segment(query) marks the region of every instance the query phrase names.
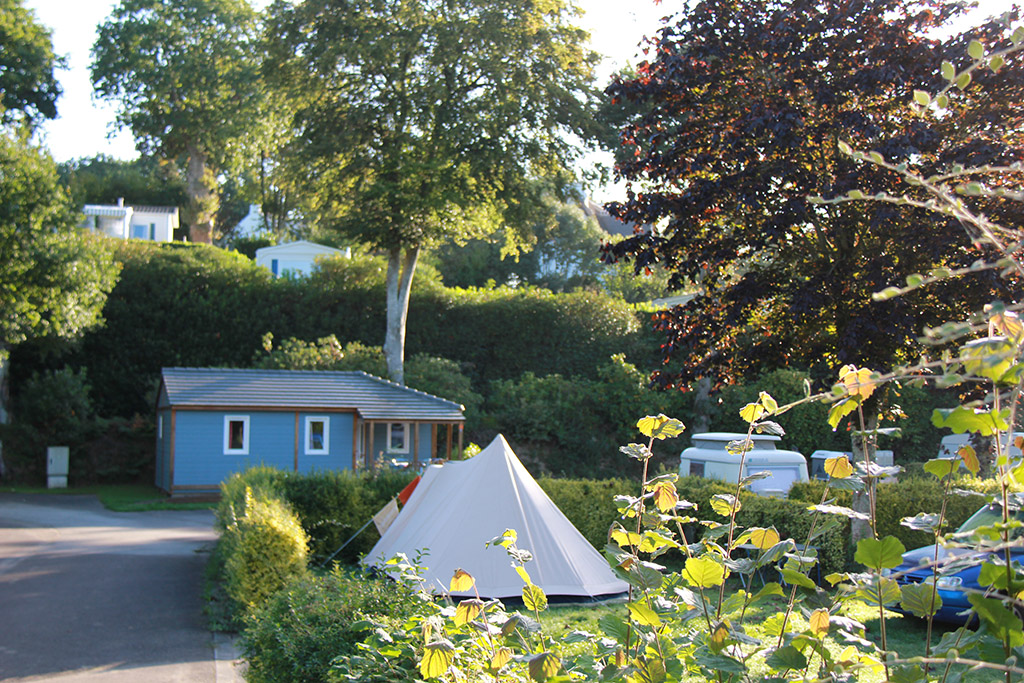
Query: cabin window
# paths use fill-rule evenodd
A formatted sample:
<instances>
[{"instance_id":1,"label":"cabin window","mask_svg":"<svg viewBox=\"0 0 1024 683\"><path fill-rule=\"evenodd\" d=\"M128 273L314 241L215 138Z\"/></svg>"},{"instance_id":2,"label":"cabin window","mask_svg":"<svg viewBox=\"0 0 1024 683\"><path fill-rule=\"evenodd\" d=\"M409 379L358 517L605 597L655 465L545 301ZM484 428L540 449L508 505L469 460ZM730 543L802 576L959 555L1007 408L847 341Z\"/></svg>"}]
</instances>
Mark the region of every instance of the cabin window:
<instances>
[{"instance_id":1,"label":"cabin window","mask_svg":"<svg viewBox=\"0 0 1024 683\"><path fill-rule=\"evenodd\" d=\"M307 416L305 419L305 452L307 455L312 454L329 454L329 418L325 416Z\"/></svg>"},{"instance_id":2,"label":"cabin window","mask_svg":"<svg viewBox=\"0 0 1024 683\"><path fill-rule=\"evenodd\" d=\"M409 453L409 427L408 423L389 423L388 428L388 438L387 449L389 453Z\"/></svg>"},{"instance_id":3,"label":"cabin window","mask_svg":"<svg viewBox=\"0 0 1024 683\"><path fill-rule=\"evenodd\" d=\"M247 455L249 451L249 416L236 416L229 415L224 417L224 454L238 454Z\"/></svg>"},{"instance_id":4,"label":"cabin window","mask_svg":"<svg viewBox=\"0 0 1024 683\"><path fill-rule=\"evenodd\" d=\"M703 462L697 462L691 461L689 468L689 475L693 476L697 476L704 477L705 465Z\"/></svg>"}]
</instances>

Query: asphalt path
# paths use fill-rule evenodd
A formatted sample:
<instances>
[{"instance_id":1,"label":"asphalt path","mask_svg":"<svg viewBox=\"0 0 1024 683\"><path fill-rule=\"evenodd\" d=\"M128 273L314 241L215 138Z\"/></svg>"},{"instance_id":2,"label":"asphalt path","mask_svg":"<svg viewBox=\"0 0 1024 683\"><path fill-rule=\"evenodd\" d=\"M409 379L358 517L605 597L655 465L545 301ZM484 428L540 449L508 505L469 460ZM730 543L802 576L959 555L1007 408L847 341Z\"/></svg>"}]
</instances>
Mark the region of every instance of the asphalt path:
<instances>
[{"instance_id":1,"label":"asphalt path","mask_svg":"<svg viewBox=\"0 0 1024 683\"><path fill-rule=\"evenodd\" d=\"M203 569L216 536L211 511L161 511L126 513L109 512L93 496L0 494L0 681L58 681L70 683L185 683L241 681L231 641L213 636L205 629L201 600Z\"/></svg>"}]
</instances>

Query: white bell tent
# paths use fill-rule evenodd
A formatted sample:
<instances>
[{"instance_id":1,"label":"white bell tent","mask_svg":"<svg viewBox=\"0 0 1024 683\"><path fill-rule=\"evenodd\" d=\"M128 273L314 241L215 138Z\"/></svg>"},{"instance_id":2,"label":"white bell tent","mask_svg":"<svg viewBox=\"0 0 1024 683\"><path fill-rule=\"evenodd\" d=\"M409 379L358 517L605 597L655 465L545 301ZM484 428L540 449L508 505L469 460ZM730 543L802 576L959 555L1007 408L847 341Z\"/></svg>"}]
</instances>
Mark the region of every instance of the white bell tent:
<instances>
[{"instance_id":1,"label":"white bell tent","mask_svg":"<svg viewBox=\"0 0 1024 683\"><path fill-rule=\"evenodd\" d=\"M427 568L423 575L429 588L435 592L447 591L454 570L462 568L476 579L476 589L483 598L508 598L522 595L523 584L504 548L486 543L511 528L518 533L517 547L532 552L533 560L525 564L533 582L549 596L595 597L623 593L629 586L615 577L607 562L569 521L535 481L500 434L487 448L468 460L429 466L402 511L362 562L379 565L400 552L413 559L419 550L427 550L422 562ZM451 595L460 596L473 595L473 591Z\"/></svg>"}]
</instances>

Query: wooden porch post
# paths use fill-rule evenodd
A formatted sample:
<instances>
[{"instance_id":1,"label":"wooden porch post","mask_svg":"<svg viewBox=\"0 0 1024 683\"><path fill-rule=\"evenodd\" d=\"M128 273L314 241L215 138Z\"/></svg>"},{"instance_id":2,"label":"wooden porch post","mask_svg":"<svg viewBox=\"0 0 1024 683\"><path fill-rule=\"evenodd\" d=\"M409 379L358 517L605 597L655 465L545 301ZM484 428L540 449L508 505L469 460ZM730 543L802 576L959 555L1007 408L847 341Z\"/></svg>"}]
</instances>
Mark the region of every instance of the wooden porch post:
<instances>
[{"instance_id":1,"label":"wooden porch post","mask_svg":"<svg viewBox=\"0 0 1024 683\"><path fill-rule=\"evenodd\" d=\"M412 468L417 468L419 461L420 433L419 427L422 426L418 423L412 423L414 434L413 454L411 464Z\"/></svg>"},{"instance_id":2,"label":"wooden porch post","mask_svg":"<svg viewBox=\"0 0 1024 683\"><path fill-rule=\"evenodd\" d=\"M450 460L452 455L452 424L448 423L446 431L447 440L446 449L446 460Z\"/></svg>"},{"instance_id":3,"label":"wooden porch post","mask_svg":"<svg viewBox=\"0 0 1024 683\"><path fill-rule=\"evenodd\" d=\"M463 440L464 434L464 424L459 422L458 429L458 454L461 460L464 456Z\"/></svg>"}]
</instances>

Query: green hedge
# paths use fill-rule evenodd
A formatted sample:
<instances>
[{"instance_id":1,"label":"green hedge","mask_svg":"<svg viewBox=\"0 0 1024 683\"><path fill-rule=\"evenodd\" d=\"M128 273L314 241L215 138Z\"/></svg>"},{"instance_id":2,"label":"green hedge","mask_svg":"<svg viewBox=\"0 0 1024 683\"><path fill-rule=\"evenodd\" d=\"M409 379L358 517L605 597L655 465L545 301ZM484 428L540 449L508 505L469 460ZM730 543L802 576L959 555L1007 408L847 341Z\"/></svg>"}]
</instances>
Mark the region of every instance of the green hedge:
<instances>
[{"instance_id":1,"label":"green hedge","mask_svg":"<svg viewBox=\"0 0 1024 683\"><path fill-rule=\"evenodd\" d=\"M114 245L114 258L123 264L120 278L109 297L103 313L106 324L87 333L73 352L55 360L42 347L26 344L17 349L11 365L15 381L27 378L33 370L64 365L88 369L98 413L104 416L150 414L161 366L246 367L262 348L263 335L270 331L276 339L316 340L333 334L343 342L380 345L385 326L384 259L368 255L327 261L308 278L278 279L240 254L203 245L159 244L128 240ZM449 289L442 286L436 271L424 265L417 271L410 303L406 352L450 359L464 369L478 391L492 380L518 377L524 372L589 376L614 353L624 352L648 365L656 344L643 332L637 312L620 300L590 291L559 294L535 288Z\"/></svg>"},{"instance_id":2,"label":"green hedge","mask_svg":"<svg viewBox=\"0 0 1024 683\"><path fill-rule=\"evenodd\" d=\"M282 480L282 494L299 516L303 527L310 539L310 553L314 561L322 561L332 554L389 501L401 491L414 477L414 473L385 471L374 475L364 472L355 473L349 470L337 471L320 471L308 474L287 473ZM379 538L376 527L372 524L333 559L343 564L353 564L370 551Z\"/></svg>"},{"instance_id":3,"label":"green hedge","mask_svg":"<svg viewBox=\"0 0 1024 683\"><path fill-rule=\"evenodd\" d=\"M398 623L413 614L417 598L400 583L387 579L375 579L362 574L351 574L339 568L322 575L305 577L291 583L272 597L252 617L243 635L241 644L248 664L245 680L255 683L302 683L327 680L332 660L356 652L356 647L366 634L364 617L369 615L378 621Z\"/></svg>"},{"instance_id":4,"label":"green hedge","mask_svg":"<svg viewBox=\"0 0 1024 683\"><path fill-rule=\"evenodd\" d=\"M933 478L923 478L909 477L894 483L879 484L877 488L876 513L878 535L883 537L891 535L899 539L907 550L932 544L934 540L932 535L925 532L912 530L902 525L900 520L922 513L937 513L941 509L943 489L939 481ZM986 492L992 486L976 480L965 480L957 482L954 488L963 489L967 487L975 488L977 492L966 495L953 494L949 497L946 508L947 530L954 530L990 499ZM824 487L824 482L815 480L794 484L789 494L790 500L816 504L820 502ZM851 494L847 491L836 491L829 494L829 499L835 499L837 504L847 506L851 504Z\"/></svg>"},{"instance_id":5,"label":"green hedge","mask_svg":"<svg viewBox=\"0 0 1024 683\"><path fill-rule=\"evenodd\" d=\"M538 483L566 516L596 548L603 549L607 542L608 530L619 517L613 498L617 494L636 495L639 491L639 483L623 479L594 480L541 478ZM737 516L737 523L744 527L775 527L783 538L792 538L798 543L805 543L812 516L801 501L761 497L744 491L741 495L741 509ZM696 504L698 510L691 515L701 520L726 521L711 511L710 500L715 494L735 492L735 485L699 477L683 477L676 482L680 498ZM813 544L819 549L822 575L845 568L849 524L843 520L838 528L827 533ZM700 539L703 527L693 524L687 526L688 541L692 543Z\"/></svg>"}]
</instances>

